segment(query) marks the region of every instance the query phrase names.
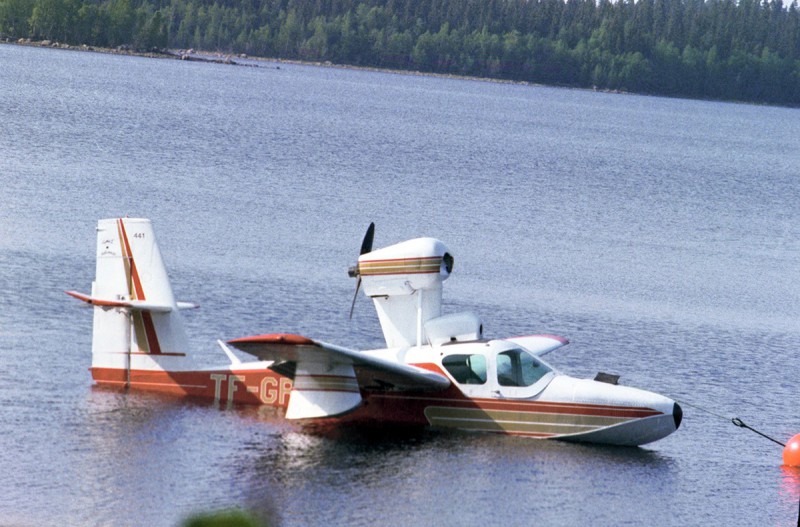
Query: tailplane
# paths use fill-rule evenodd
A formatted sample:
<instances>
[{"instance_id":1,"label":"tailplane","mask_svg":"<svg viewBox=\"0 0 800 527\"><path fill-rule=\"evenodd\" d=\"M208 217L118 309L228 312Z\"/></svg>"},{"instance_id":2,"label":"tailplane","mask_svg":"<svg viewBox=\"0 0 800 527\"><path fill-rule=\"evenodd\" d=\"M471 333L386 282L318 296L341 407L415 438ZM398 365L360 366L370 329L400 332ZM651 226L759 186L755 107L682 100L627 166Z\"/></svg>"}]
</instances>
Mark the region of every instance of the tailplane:
<instances>
[{"instance_id":1,"label":"tailplane","mask_svg":"<svg viewBox=\"0 0 800 527\"><path fill-rule=\"evenodd\" d=\"M189 344L179 310L197 306L175 301L150 220L136 218L100 219L97 228L96 278L92 285L91 295L68 291L70 295L94 306L92 353L92 368L169 370L190 368L188 357Z\"/></svg>"}]
</instances>

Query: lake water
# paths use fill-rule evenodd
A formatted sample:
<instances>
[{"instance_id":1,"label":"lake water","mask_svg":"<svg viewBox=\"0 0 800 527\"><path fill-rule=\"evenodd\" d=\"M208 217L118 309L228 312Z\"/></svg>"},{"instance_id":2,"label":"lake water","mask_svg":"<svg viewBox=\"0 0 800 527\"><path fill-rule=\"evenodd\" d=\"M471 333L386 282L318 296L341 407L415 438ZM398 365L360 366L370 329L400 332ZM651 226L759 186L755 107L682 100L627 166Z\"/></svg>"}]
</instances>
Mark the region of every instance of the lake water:
<instances>
[{"instance_id":1,"label":"lake water","mask_svg":"<svg viewBox=\"0 0 800 527\"><path fill-rule=\"evenodd\" d=\"M12 525L177 525L191 513L238 506L272 518L276 525L797 525L800 472L781 466L781 447L723 419L735 416L783 443L800 430L800 324L800 192L800 110L603 93L263 62L251 68L2 45L0 49L0 498L0 523ZM263 408L230 408L94 389L89 375L92 311L62 293L66 288L88 292L93 278L96 219L126 215L152 218L178 299L198 302L203 307L186 315L194 349L208 365L227 362L214 340L283 330L359 348L379 347L383 341L374 310L362 295L351 322L347 320L354 283L347 275L369 221L377 222L376 248L424 234L444 240L456 258L454 274L445 285L445 312L475 311L492 337L544 332L566 335L572 344L548 357L557 368L580 377L604 371L622 375L621 382L665 394L684 402L685 420L677 433L643 448L613 448L461 433L366 432L314 435L292 428Z\"/></svg>"}]
</instances>

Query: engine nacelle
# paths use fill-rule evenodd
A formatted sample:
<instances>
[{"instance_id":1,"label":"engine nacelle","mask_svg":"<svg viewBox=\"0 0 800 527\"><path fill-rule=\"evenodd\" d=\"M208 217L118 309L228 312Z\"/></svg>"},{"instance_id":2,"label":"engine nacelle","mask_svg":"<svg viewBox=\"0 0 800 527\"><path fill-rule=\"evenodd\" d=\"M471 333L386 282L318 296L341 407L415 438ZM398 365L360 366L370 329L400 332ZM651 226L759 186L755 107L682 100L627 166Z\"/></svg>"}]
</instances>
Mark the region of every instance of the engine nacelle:
<instances>
[{"instance_id":1,"label":"engine nacelle","mask_svg":"<svg viewBox=\"0 0 800 527\"><path fill-rule=\"evenodd\" d=\"M447 279L452 271L453 259L443 242L433 238L418 238L373 251L360 257L358 263L358 272L361 276L365 294L371 297L386 295L410 295L419 290L441 289L442 282Z\"/></svg>"},{"instance_id":2,"label":"engine nacelle","mask_svg":"<svg viewBox=\"0 0 800 527\"><path fill-rule=\"evenodd\" d=\"M361 255L358 260L357 273L361 277L364 293L373 299L388 347L412 346L426 340L423 327L426 322L441 315L442 284L449 276L453 268L453 258L444 243L434 238L419 238L399 243Z\"/></svg>"}]
</instances>

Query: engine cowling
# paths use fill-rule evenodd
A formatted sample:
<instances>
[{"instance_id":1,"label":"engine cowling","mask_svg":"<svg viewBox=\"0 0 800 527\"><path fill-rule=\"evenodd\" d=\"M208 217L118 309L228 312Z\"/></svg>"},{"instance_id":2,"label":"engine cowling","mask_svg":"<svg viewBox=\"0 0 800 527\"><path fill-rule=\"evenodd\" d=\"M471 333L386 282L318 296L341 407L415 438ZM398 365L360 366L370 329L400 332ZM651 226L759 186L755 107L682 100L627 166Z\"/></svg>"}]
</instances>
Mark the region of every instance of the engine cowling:
<instances>
[{"instance_id":1,"label":"engine cowling","mask_svg":"<svg viewBox=\"0 0 800 527\"><path fill-rule=\"evenodd\" d=\"M374 301L388 347L411 346L426 340L423 327L426 322L441 315L442 285L452 272L454 260L444 243L434 238L416 238L364 254L359 257L357 271L362 280L363 292Z\"/></svg>"}]
</instances>

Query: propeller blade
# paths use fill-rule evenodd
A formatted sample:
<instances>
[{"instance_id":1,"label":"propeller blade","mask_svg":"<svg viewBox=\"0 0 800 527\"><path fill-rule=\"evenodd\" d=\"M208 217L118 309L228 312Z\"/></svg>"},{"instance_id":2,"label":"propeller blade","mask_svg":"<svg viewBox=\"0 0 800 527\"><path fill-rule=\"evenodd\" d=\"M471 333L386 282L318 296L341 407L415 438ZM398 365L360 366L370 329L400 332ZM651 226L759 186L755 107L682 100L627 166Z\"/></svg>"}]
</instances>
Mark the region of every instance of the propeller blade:
<instances>
[{"instance_id":1,"label":"propeller blade","mask_svg":"<svg viewBox=\"0 0 800 527\"><path fill-rule=\"evenodd\" d=\"M374 238L375 224L371 222L366 232L361 244L360 255L363 255L372 251L372 247ZM358 262L356 266L352 267L348 270L348 274L352 277L357 277L357 283L355 292L351 306L349 318L352 319L354 308L362 280L360 274L358 267Z\"/></svg>"},{"instance_id":2,"label":"propeller blade","mask_svg":"<svg viewBox=\"0 0 800 527\"><path fill-rule=\"evenodd\" d=\"M361 255L371 252L373 243L375 227L374 221L369 226L365 235L363 239L361 247L360 254Z\"/></svg>"},{"instance_id":3,"label":"propeller blade","mask_svg":"<svg viewBox=\"0 0 800 527\"><path fill-rule=\"evenodd\" d=\"M349 318L352 319L354 308L358 294L360 287L361 282L361 278L359 275L357 281L357 286L355 292L351 306L350 315L349 313Z\"/></svg>"}]
</instances>

